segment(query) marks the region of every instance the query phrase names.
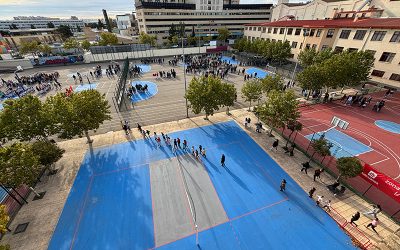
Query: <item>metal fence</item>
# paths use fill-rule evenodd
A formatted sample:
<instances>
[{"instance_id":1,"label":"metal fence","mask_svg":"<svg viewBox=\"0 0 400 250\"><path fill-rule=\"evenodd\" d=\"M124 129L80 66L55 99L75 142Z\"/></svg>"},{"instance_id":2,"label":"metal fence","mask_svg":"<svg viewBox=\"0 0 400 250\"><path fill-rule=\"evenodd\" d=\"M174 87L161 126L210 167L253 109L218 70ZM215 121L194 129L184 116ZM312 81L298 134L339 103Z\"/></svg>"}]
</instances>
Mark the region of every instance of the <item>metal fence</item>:
<instances>
[{"instance_id":1,"label":"metal fence","mask_svg":"<svg viewBox=\"0 0 400 250\"><path fill-rule=\"evenodd\" d=\"M331 156L322 157L316 153L314 155L314 150L311 146L311 141L306 136L313 138L317 133L328 130L330 126L323 124L318 125L318 131L314 130L310 127L304 126L300 132L295 132L291 135L291 134L291 130L286 129L282 129L279 131L286 139L290 137L290 142L294 142L297 148L306 154L313 157L314 162L320 165L328 172L334 176L338 176L338 170L336 166L336 159L334 151ZM367 200L376 204L380 204L384 212L385 212L392 218L398 222L400 222L400 207L398 202L390 197L382 191L375 187L359 176L354 178L344 179L341 180L343 184ZM341 148L341 155L358 157L351 153ZM367 162L360 160L363 166Z\"/></svg>"},{"instance_id":2,"label":"metal fence","mask_svg":"<svg viewBox=\"0 0 400 250\"><path fill-rule=\"evenodd\" d=\"M128 77L129 65L129 60L130 59L126 58L122 67L121 73L118 80L114 97L114 99L118 107L118 111L121 111L122 105L125 99L125 95L126 83Z\"/></svg>"}]
</instances>

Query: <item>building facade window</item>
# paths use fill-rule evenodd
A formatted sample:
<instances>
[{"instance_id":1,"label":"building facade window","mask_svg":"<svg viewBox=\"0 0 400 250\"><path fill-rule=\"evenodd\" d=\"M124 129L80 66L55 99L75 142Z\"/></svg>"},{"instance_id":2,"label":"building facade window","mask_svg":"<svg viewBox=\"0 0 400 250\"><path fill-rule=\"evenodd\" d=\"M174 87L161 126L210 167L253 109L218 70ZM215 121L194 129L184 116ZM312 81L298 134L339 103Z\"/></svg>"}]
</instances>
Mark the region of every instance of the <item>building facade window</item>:
<instances>
[{"instance_id":1,"label":"building facade window","mask_svg":"<svg viewBox=\"0 0 400 250\"><path fill-rule=\"evenodd\" d=\"M296 37L298 35L300 35L301 31L301 29L296 29L295 32Z\"/></svg>"},{"instance_id":2,"label":"building facade window","mask_svg":"<svg viewBox=\"0 0 400 250\"><path fill-rule=\"evenodd\" d=\"M290 35L292 35L293 31L293 28L288 28L287 34Z\"/></svg>"},{"instance_id":3,"label":"building facade window","mask_svg":"<svg viewBox=\"0 0 400 250\"><path fill-rule=\"evenodd\" d=\"M374 50L365 50L370 53L375 57L376 51Z\"/></svg>"},{"instance_id":4,"label":"building facade window","mask_svg":"<svg viewBox=\"0 0 400 250\"><path fill-rule=\"evenodd\" d=\"M332 38L334 34L335 29L334 31L334 29L329 29L327 33L326 38Z\"/></svg>"},{"instance_id":5,"label":"building facade window","mask_svg":"<svg viewBox=\"0 0 400 250\"><path fill-rule=\"evenodd\" d=\"M386 31L375 31L371 39L371 41L382 41L386 34Z\"/></svg>"},{"instance_id":6,"label":"building facade window","mask_svg":"<svg viewBox=\"0 0 400 250\"><path fill-rule=\"evenodd\" d=\"M272 28L268 28L268 33L271 33Z\"/></svg>"},{"instance_id":7,"label":"building facade window","mask_svg":"<svg viewBox=\"0 0 400 250\"><path fill-rule=\"evenodd\" d=\"M396 54L396 53L387 52L383 52L379 60L379 61L384 62L388 62L390 63L393 59Z\"/></svg>"},{"instance_id":8,"label":"building facade window","mask_svg":"<svg viewBox=\"0 0 400 250\"><path fill-rule=\"evenodd\" d=\"M355 40L363 40L365 36L367 31L365 30L357 30L353 38Z\"/></svg>"},{"instance_id":9,"label":"building facade window","mask_svg":"<svg viewBox=\"0 0 400 250\"><path fill-rule=\"evenodd\" d=\"M313 37L315 33L315 29L311 29L309 35L311 37Z\"/></svg>"},{"instance_id":10,"label":"building facade window","mask_svg":"<svg viewBox=\"0 0 400 250\"><path fill-rule=\"evenodd\" d=\"M372 76L380 77L384 77L382 76L386 73L383 71L377 70L373 70L371 73Z\"/></svg>"},{"instance_id":11,"label":"building facade window","mask_svg":"<svg viewBox=\"0 0 400 250\"><path fill-rule=\"evenodd\" d=\"M285 28L280 28L279 34L284 34Z\"/></svg>"},{"instance_id":12,"label":"building facade window","mask_svg":"<svg viewBox=\"0 0 400 250\"><path fill-rule=\"evenodd\" d=\"M342 31L339 37L341 39L348 39L349 35L350 37L351 30L342 30Z\"/></svg>"},{"instance_id":13,"label":"building facade window","mask_svg":"<svg viewBox=\"0 0 400 250\"><path fill-rule=\"evenodd\" d=\"M316 37L320 37L322 32L322 29L318 29L316 35Z\"/></svg>"},{"instance_id":14,"label":"building facade window","mask_svg":"<svg viewBox=\"0 0 400 250\"><path fill-rule=\"evenodd\" d=\"M327 45L322 45L321 50L325 50L329 48L329 46Z\"/></svg>"},{"instance_id":15,"label":"building facade window","mask_svg":"<svg viewBox=\"0 0 400 250\"><path fill-rule=\"evenodd\" d=\"M262 33L265 33L266 31L266 27L263 27L262 29Z\"/></svg>"},{"instance_id":16,"label":"building facade window","mask_svg":"<svg viewBox=\"0 0 400 250\"><path fill-rule=\"evenodd\" d=\"M356 52L359 50L356 48L349 48L348 51L351 52Z\"/></svg>"},{"instance_id":17,"label":"building facade window","mask_svg":"<svg viewBox=\"0 0 400 250\"><path fill-rule=\"evenodd\" d=\"M390 40L390 42L400 42L400 31L395 31Z\"/></svg>"},{"instance_id":18,"label":"building facade window","mask_svg":"<svg viewBox=\"0 0 400 250\"><path fill-rule=\"evenodd\" d=\"M391 80L398 81L400 82L400 74L396 74L394 73L392 74L391 75L389 79Z\"/></svg>"},{"instance_id":19,"label":"building facade window","mask_svg":"<svg viewBox=\"0 0 400 250\"><path fill-rule=\"evenodd\" d=\"M273 30L273 34L277 34L278 30L278 28L274 28Z\"/></svg>"},{"instance_id":20,"label":"building facade window","mask_svg":"<svg viewBox=\"0 0 400 250\"><path fill-rule=\"evenodd\" d=\"M261 31L261 27L258 27L258 31Z\"/></svg>"},{"instance_id":21,"label":"building facade window","mask_svg":"<svg viewBox=\"0 0 400 250\"><path fill-rule=\"evenodd\" d=\"M335 53L341 53L343 51L344 47L336 46L334 50Z\"/></svg>"},{"instance_id":22,"label":"building facade window","mask_svg":"<svg viewBox=\"0 0 400 250\"><path fill-rule=\"evenodd\" d=\"M312 47L312 49L316 50L317 46L317 44L313 44Z\"/></svg>"},{"instance_id":23,"label":"building facade window","mask_svg":"<svg viewBox=\"0 0 400 250\"><path fill-rule=\"evenodd\" d=\"M296 48L298 43L299 42L292 42L291 48Z\"/></svg>"},{"instance_id":24,"label":"building facade window","mask_svg":"<svg viewBox=\"0 0 400 250\"><path fill-rule=\"evenodd\" d=\"M308 48L309 50L311 46L308 42L306 45L307 50Z\"/></svg>"}]
</instances>

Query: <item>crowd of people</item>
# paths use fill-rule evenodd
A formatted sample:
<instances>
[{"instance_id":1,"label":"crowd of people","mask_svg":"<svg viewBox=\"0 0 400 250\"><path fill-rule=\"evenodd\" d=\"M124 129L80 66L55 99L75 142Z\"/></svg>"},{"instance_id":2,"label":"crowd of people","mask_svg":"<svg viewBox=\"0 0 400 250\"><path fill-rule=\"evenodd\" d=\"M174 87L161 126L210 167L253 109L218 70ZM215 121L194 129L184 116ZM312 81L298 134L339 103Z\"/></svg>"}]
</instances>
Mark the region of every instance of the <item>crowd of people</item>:
<instances>
[{"instance_id":1,"label":"crowd of people","mask_svg":"<svg viewBox=\"0 0 400 250\"><path fill-rule=\"evenodd\" d=\"M59 72L47 73L40 72L32 75L25 76L21 76L15 73L14 78L16 80L4 80L2 77L1 80L0 87L4 87L6 90L0 90L0 98L5 99L17 97L22 97L28 94L33 93L36 91L39 95L44 94L48 92L55 87L56 90L61 89L61 84L58 80L59 76Z\"/></svg>"}]
</instances>

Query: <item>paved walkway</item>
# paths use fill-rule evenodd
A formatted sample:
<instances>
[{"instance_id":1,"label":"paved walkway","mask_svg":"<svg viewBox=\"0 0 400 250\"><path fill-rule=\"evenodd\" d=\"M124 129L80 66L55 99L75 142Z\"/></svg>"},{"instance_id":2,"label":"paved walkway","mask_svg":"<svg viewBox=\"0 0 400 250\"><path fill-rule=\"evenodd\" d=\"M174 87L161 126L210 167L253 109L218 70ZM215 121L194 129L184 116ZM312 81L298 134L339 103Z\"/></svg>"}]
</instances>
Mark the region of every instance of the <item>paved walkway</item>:
<instances>
[{"instance_id":1,"label":"paved walkway","mask_svg":"<svg viewBox=\"0 0 400 250\"><path fill-rule=\"evenodd\" d=\"M15 235L11 233L5 235L0 244L10 244L12 249L36 250L47 249L48 244L57 223L65 202L85 153L89 148L84 137L72 140L59 142L60 146L66 150L64 156L57 164L58 171L57 175L43 177L41 182L36 187L37 191L46 191L44 198L40 200L32 201L33 195L28 198L29 204L23 206L9 228L14 231L17 225L21 223L30 222L26 232ZM208 120L198 117L143 127L149 130L167 133L225 121L233 119L263 148L307 193L313 186L317 188L316 195L323 195L328 199L332 199L332 207L348 220L357 211L363 212L368 210L372 206L348 190L344 196L336 198L326 189L325 185L335 182L333 178L324 173L321 181L314 182L311 173L307 175L300 171L300 164L307 160L305 155L296 150L294 157L289 157L280 147L277 153L269 150L274 138L267 137L265 131L260 134L254 131L254 126L244 129L243 122L245 117L251 117L253 121L257 121L256 117L245 109L231 111L231 116L221 113L216 114ZM377 228L378 234L364 227L371 221L363 215L358 222L359 229L369 237L375 245L399 229L400 227L384 215L379 213L381 223ZM105 146L142 138L135 128L131 137L127 137L122 130L93 136L94 142L92 148ZM285 140L281 139L282 145Z\"/></svg>"}]
</instances>

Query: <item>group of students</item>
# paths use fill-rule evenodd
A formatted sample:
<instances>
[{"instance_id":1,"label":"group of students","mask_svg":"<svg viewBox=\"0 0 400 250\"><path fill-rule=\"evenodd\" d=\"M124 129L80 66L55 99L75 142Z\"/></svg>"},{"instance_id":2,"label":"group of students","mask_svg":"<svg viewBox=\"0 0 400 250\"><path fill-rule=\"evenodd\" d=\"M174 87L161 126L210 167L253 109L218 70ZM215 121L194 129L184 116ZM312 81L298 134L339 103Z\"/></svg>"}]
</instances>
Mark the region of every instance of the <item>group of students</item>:
<instances>
[{"instance_id":1,"label":"group of students","mask_svg":"<svg viewBox=\"0 0 400 250\"><path fill-rule=\"evenodd\" d=\"M368 216L372 215L372 219L370 223L365 226L367 228L371 227L372 230L376 233L378 233L375 228L377 227L380 221L379 220L377 216L377 214L381 212L382 210L381 206L378 204L374 205L373 205L371 210L364 213L362 213L366 216ZM361 216L360 212L357 211L351 218L350 223L356 225L354 226L358 226L355 222L359 220Z\"/></svg>"},{"instance_id":2,"label":"group of students","mask_svg":"<svg viewBox=\"0 0 400 250\"><path fill-rule=\"evenodd\" d=\"M168 78L168 79L172 78L176 78L176 73L175 69L170 69L172 70L165 72L167 71L160 71L153 74L156 78L156 79L163 78Z\"/></svg>"}]
</instances>

